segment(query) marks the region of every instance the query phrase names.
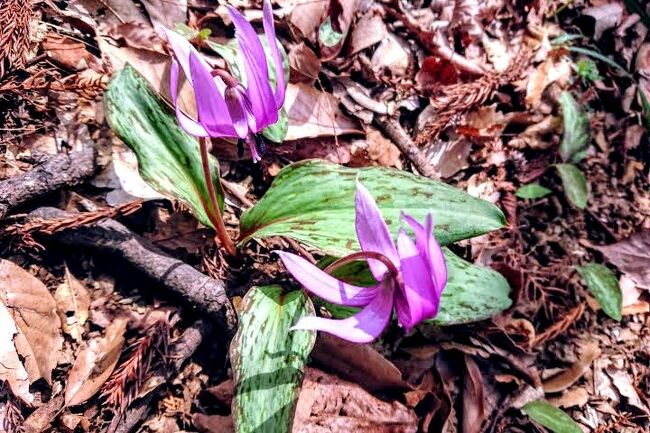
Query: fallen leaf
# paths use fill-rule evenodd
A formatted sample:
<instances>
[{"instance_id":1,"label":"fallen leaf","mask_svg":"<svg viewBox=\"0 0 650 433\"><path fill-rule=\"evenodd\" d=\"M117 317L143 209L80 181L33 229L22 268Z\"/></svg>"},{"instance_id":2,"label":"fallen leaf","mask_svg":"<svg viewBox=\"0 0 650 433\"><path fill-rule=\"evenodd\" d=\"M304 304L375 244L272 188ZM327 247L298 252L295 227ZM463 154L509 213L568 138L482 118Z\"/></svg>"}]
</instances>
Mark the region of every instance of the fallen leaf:
<instances>
[{"instance_id":1,"label":"fallen leaf","mask_svg":"<svg viewBox=\"0 0 650 433\"><path fill-rule=\"evenodd\" d=\"M326 16L319 28L318 37L321 59L327 61L335 58L341 50L345 42L357 8L358 0L329 0L329 8Z\"/></svg>"},{"instance_id":2,"label":"fallen leaf","mask_svg":"<svg viewBox=\"0 0 650 433\"><path fill-rule=\"evenodd\" d=\"M585 388L581 387L577 387L565 391L560 397L549 399L549 403L550 403L554 406L564 408L578 407L582 408L589 400L589 392Z\"/></svg>"},{"instance_id":3,"label":"fallen leaf","mask_svg":"<svg viewBox=\"0 0 650 433\"><path fill-rule=\"evenodd\" d=\"M616 266L631 279L636 283L639 288L650 290L650 230L642 230L626 239L611 245L597 247L603 254L608 261Z\"/></svg>"},{"instance_id":4,"label":"fallen leaf","mask_svg":"<svg viewBox=\"0 0 650 433\"><path fill-rule=\"evenodd\" d=\"M429 56L424 59L420 68L415 77L417 84L424 88L438 86L456 84L459 79L459 75L458 71L452 63L446 60L433 56Z\"/></svg>"},{"instance_id":5,"label":"fallen leaf","mask_svg":"<svg viewBox=\"0 0 650 433\"><path fill-rule=\"evenodd\" d=\"M385 389L407 389L411 387L402 379L401 371L391 362L368 345L362 345L351 343L326 333L320 333L310 356L324 368L334 372L345 379L354 381L370 391Z\"/></svg>"},{"instance_id":6,"label":"fallen leaf","mask_svg":"<svg viewBox=\"0 0 650 433\"><path fill-rule=\"evenodd\" d=\"M355 25L350 37L349 47L347 50L347 55L353 55L382 41L387 35L387 28L382 17L370 11L361 17Z\"/></svg>"},{"instance_id":7,"label":"fallen leaf","mask_svg":"<svg viewBox=\"0 0 650 433\"><path fill-rule=\"evenodd\" d=\"M47 56L55 62L73 71L80 71L91 68L97 71L101 71L101 64L100 60L90 53L86 48L86 44L54 32L49 32L42 44L43 50Z\"/></svg>"},{"instance_id":8,"label":"fallen leaf","mask_svg":"<svg viewBox=\"0 0 650 433\"><path fill-rule=\"evenodd\" d=\"M378 433L415 433L418 429L418 419L414 412L402 404L396 401L389 402L378 399L355 384L345 381L316 369L307 368L297 407L292 433L336 432L355 433L369 432Z\"/></svg>"},{"instance_id":9,"label":"fallen leaf","mask_svg":"<svg viewBox=\"0 0 650 433\"><path fill-rule=\"evenodd\" d=\"M480 433L482 425L486 415L484 408L484 391L483 378L479 367L471 356L464 355L465 364L465 368L463 397L462 430L463 433Z\"/></svg>"},{"instance_id":10,"label":"fallen leaf","mask_svg":"<svg viewBox=\"0 0 650 433\"><path fill-rule=\"evenodd\" d=\"M411 61L407 43L403 40L390 33L377 47L371 59L371 63L374 71L378 74L383 74L385 70L389 70L393 77L398 77L405 74L410 65Z\"/></svg>"},{"instance_id":11,"label":"fallen leaf","mask_svg":"<svg viewBox=\"0 0 650 433\"><path fill-rule=\"evenodd\" d=\"M585 8L583 11L583 15L590 16L595 20L594 39L599 40L601 37L604 31L617 26L621 19L623 10L622 4L616 3L607 3L596 6Z\"/></svg>"},{"instance_id":12,"label":"fallen leaf","mask_svg":"<svg viewBox=\"0 0 650 433\"><path fill-rule=\"evenodd\" d=\"M140 22L126 22L112 27L109 31L110 36L117 41L122 42L128 47L143 50L166 54L166 52L163 47L163 40L148 23ZM148 2L144 4L150 4ZM171 26L173 29L175 26Z\"/></svg>"},{"instance_id":13,"label":"fallen leaf","mask_svg":"<svg viewBox=\"0 0 650 433\"><path fill-rule=\"evenodd\" d=\"M188 0L175 0L171 5L169 0L147 0L142 3L146 10L151 20L154 25L162 25L173 30L178 24L183 24L187 21Z\"/></svg>"},{"instance_id":14,"label":"fallen leaf","mask_svg":"<svg viewBox=\"0 0 650 433\"><path fill-rule=\"evenodd\" d=\"M289 120L289 127L285 140L294 140L313 137L331 135L338 135L362 132L356 123L345 115L338 106L338 99L330 94L303 84L289 84L287 88L284 106Z\"/></svg>"},{"instance_id":15,"label":"fallen leaf","mask_svg":"<svg viewBox=\"0 0 650 433\"><path fill-rule=\"evenodd\" d=\"M605 370L607 374L612 380L614 386L622 396L626 398L629 404L639 409L647 415L650 413L647 406L642 402L635 387L631 376L627 371L610 366Z\"/></svg>"},{"instance_id":16,"label":"fallen leaf","mask_svg":"<svg viewBox=\"0 0 650 433\"><path fill-rule=\"evenodd\" d=\"M393 142L385 137L381 132L368 126L366 133L366 141L368 145L367 150L368 156L371 160L376 161L379 165L387 167L394 167L401 168L402 166L400 158L401 156L401 152Z\"/></svg>"},{"instance_id":17,"label":"fallen leaf","mask_svg":"<svg viewBox=\"0 0 650 433\"><path fill-rule=\"evenodd\" d=\"M567 389L581 378L590 367L593 361L599 357L601 353L598 343L594 342L589 342L583 346L581 353L577 361L572 366L547 380L543 384L543 388L546 393L553 393L562 391Z\"/></svg>"},{"instance_id":18,"label":"fallen leaf","mask_svg":"<svg viewBox=\"0 0 650 433\"><path fill-rule=\"evenodd\" d=\"M303 82L307 84L313 84L318 77L321 67L321 62L317 55L303 41L301 43L292 47L288 54L289 64L292 72L291 79L292 82Z\"/></svg>"},{"instance_id":19,"label":"fallen leaf","mask_svg":"<svg viewBox=\"0 0 650 433\"><path fill-rule=\"evenodd\" d=\"M573 72L570 60L564 57L558 60L550 56L538 66L529 76L526 88L526 94L525 98L526 104L530 107L537 107L541 100L542 94L549 84L557 82L563 87L567 84Z\"/></svg>"},{"instance_id":20,"label":"fallen leaf","mask_svg":"<svg viewBox=\"0 0 650 433\"><path fill-rule=\"evenodd\" d=\"M14 394L27 403L33 402L34 397L29 391L29 376L18 355L14 346L14 338L18 333L15 323L8 310L4 305L0 303L0 364L3 368L0 371L0 381L6 381Z\"/></svg>"},{"instance_id":21,"label":"fallen leaf","mask_svg":"<svg viewBox=\"0 0 650 433\"><path fill-rule=\"evenodd\" d=\"M124 342L124 334L126 330L127 320L123 318L117 318L106 329L104 336L94 338L86 344L81 346L76 357L75 363L69 373L65 393L65 406L74 406L83 403L97 393L113 371L119 359Z\"/></svg>"},{"instance_id":22,"label":"fallen leaf","mask_svg":"<svg viewBox=\"0 0 650 433\"><path fill-rule=\"evenodd\" d=\"M91 299L87 290L83 284L75 277L70 272L66 265L65 272L64 282L58 286L54 296L57 306L57 310L62 326L63 331L68 334L79 343L84 333L84 325L88 318Z\"/></svg>"},{"instance_id":23,"label":"fallen leaf","mask_svg":"<svg viewBox=\"0 0 650 433\"><path fill-rule=\"evenodd\" d=\"M320 25L321 21L327 10L329 2L327 1L298 1L293 7L289 19L289 24L298 30L301 34L303 38L315 42L316 38L316 32Z\"/></svg>"},{"instance_id":24,"label":"fallen leaf","mask_svg":"<svg viewBox=\"0 0 650 433\"><path fill-rule=\"evenodd\" d=\"M235 428L232 416L208 415L197 413L192 416L192 423L194 427L201 432L208 433L235 433Z\"/></svg>"},{"instance_id":25,"label":"fallen leaf","mask_svg":"<svg viewBox=\"0 0 650 433\"><path fill-rule=\"evenodd\" d=\"M31 383L42 377L50 384L52 372L58 361L58 354L62 346L61 325L59 318L56 313L56 304L54 299L43 283L23 269L8 260L0 260L0 301L13 319L17 328L17 332L10 347L14 346L23 361Z\"/></svg>"}]
</instances>

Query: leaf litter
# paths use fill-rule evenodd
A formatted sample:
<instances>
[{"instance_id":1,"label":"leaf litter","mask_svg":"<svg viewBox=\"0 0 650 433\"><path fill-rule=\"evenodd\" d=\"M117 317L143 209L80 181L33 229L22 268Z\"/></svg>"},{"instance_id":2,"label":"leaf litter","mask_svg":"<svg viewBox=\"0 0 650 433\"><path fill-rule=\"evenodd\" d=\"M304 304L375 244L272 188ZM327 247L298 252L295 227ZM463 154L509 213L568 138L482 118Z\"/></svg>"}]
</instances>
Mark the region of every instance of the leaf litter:
<instances>
[{"instance_id":1,"label":"leaf litter","mask_svg":"<svg viewBox=\"0 0 650 433\"><path fill-rule=\"evenodd\" d=\"M281 40L290 57L291 79L287 110L290 142L269 150L269 159L254 167L233 154L219 159L223 176L244 186L246 200L254 203L284 162L317 157L352 166L378 165L411 170L414 164L378 123L377 107L396 106L399 123L446 182L494 199L504 209L510 196L510 228L458 247L457 253L512 272L514 307L490 321L447 328L423 327L407 337L390 335L374 347L347 349L332 343L314 354L314 363L324 371L308 368L294 426L294 431L426 431L445 432L538 431L538 425L516 408L542 397L563 410L586 432L646 432L650 389L648 317L647 233L650 228L647 144L643 98L648 92L648 29L626 1L526 2L526 9L503 2L456 1L452 2L275 2ZM130 345L143 337L136 323L168 301L151 282L109 260L46 242L42 253L16 243L2 244L0 291L0 427L22 424L37 431L50 428L98 432L106 417L100 391ZM165 96L169 60L153 26L186 23L197 32L208 22L216 40L226 43L228 24L212 2L144 2L144 10L131 0L87 1L59 3L8 2L16 30L2 33L0 80L2 112L0 180L24 172L38 164L41 150L57 154L92 142L104 160L110 160L114 146L124 147L106 128L101 100L109 76L129 61ZM228 431L233 428L227 385L214 389L229 377L224 346L215 345L208 353L197 353L159 400L161 409L146 418L141 431ZM207 231L180 206L149 194L145 207L127 220L130 227L164 249L208 273L223 275L222 263ZM574 268L592 262L611 265L623 292L622 322L615 323L601 312ZM267 252L282 239L251 245L257 254L242 269L227 270L239 295L254 283L279 274ZM558 101L568 91L589 120L588 149L571 147L567 137L579 137L585 130L569 130ZM91 206L102 207L120 184L106 183L76 189ZM581 74L584 57L572 48L585 48L618 64L635 78L592 55L598 78L591 80ZM567 184L552 165L571 159L584 178L567 168L575 182ZM545 191L542 197L516 199L515 192L533 182ZM350 79L366 99L336 90L341 78ZM31 204L68 206L66 192ZM139 177L134 164L120 167L122 184ZM25 23L35 10L40 15L26 40ZM258 5L243 1L235 5L254 14ZM172 341L187 324L172 326ZM214 143L215 154L233 146ZM236 225L235 214L229 214L230 229ZM60 412L62 396L69 407ZM585 149L582 161L573 157ZM196 313L184 310L185 320Z\"/></svg>"}]
</instances>

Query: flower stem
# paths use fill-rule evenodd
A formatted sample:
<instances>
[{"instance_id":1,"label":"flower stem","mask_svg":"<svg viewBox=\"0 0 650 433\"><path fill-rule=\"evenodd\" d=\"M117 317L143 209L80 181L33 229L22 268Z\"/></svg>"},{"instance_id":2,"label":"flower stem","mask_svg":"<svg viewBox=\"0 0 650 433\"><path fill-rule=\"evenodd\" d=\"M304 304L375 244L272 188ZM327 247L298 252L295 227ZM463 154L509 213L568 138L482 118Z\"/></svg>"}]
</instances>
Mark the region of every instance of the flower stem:
<instances>
[{"instance_id":1,"label":"flower stem","mask_svg":"<svg viewBox=\"0 0 650 433\"><path fill-rule=\"evenodd\" d=\"M324 269L324 272L332 274L332 272L349 263L365 259L373 259L379 261L387 267L389 273L397 280L401 279L400 271L390 259L384 255L380 253L368 251L360 251L341 258L332 263Z\"/></svg>"},{"instance_id":2,"label":"flower stem","mask_svg":"<svg viewBox=\"0 0 650 433\"><path fill-rule=\"evenodd\" d=\"M202 166L205 178L206 185L209 197L209 202L204 205L208 217L215 228L219 239L222 245L225 249L228 255L232 256L236 256L236 247L226 231L225 225L219 207L219 203L217 199L213 183L207 143L207 139L203 137L199 137L199 141Z\"/></svg>"}]
</instances>

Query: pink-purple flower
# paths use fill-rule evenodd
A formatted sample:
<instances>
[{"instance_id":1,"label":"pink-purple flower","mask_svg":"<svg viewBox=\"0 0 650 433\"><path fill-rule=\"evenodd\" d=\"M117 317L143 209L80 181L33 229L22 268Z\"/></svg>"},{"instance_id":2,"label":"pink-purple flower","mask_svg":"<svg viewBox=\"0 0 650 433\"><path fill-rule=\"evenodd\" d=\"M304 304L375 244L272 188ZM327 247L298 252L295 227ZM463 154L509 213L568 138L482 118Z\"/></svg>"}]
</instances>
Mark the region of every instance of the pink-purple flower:
<instances>
[{"instance_id":1,"label":"pink-purple flower","mask_svg":"<svg viewBox=\"0 0 650 433\"><path fill-rule=\"evenodd\" d=\"M336 320L318 317L307 317L300 320L293 328L324 331L353 342L362 343L371 342L384 331L395 309L398 322L408 331L421 321L435 317L438 311L441 295L447 281L447 269L443 251L433 235L433 214L428 212L423 224L402 212L402 218L411 228L415 236L415 241L401 228L395 243L375 201L367 189L358 182L356 194L356 232L362 251L340 260L344 262L361 258L366 259L371 272L378 284L371 287L359 287L339 280L297 255L285 252L278 252L287 270L310 292L331 303L355 307L363 307L357 314L346 319Z\"/></svg>"},{"instance_id":2,"label":"pink-purple flower","mask_svg":"<svg viewBox=\"0 0 650 433\"><path fill-rule=\"evenodd\" d=\"M236 35L244 62L245 86L226 71L214 69L208 63L186 38L173 31L162 28L174 54L170 76L170 90L179 123L186 132L197 137L225 137L236 138L248 144L255 162L259 161L264 148L263 142L259 132L278 121L279 112L284 102L286 86L281 56L275 33L272 11L269 2L265 0L263 8L263 26L273 60L277 84L274 91L271 86L266 55L259 37L252 26L239 11L229 5L228 9L236 30ZM198 116L196 120L190 117L181 110L177 101L178 91L179 65L194 91Z\"/></svg>"}]
</instances>

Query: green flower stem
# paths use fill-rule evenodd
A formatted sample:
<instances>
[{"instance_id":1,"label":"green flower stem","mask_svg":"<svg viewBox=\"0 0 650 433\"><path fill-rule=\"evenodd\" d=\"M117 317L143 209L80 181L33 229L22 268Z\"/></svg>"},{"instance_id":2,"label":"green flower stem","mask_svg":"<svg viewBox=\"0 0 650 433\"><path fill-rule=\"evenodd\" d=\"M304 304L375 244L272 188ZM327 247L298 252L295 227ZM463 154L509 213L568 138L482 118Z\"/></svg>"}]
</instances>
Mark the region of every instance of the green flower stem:
<instances>
[{"instance_id":1,"label":"green flower stem","mask_svg":"<svg viewBox=\"0 0 650 433\"><path fill-rule=\"evenodd\" d=\"M199 141L202 165L209 197L210 203L204 203L204 207L209 218L217 232L217 236L229 256L236 256L236 248L232 240L227 233L221 213L219 210L218 202L213 184L206 138L200 136Z\"/></svg>"}]
</instances>

